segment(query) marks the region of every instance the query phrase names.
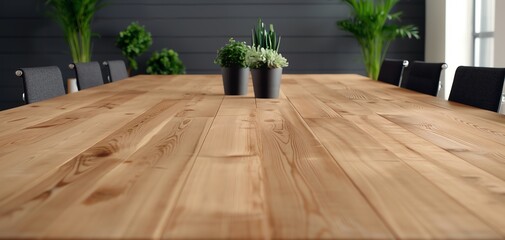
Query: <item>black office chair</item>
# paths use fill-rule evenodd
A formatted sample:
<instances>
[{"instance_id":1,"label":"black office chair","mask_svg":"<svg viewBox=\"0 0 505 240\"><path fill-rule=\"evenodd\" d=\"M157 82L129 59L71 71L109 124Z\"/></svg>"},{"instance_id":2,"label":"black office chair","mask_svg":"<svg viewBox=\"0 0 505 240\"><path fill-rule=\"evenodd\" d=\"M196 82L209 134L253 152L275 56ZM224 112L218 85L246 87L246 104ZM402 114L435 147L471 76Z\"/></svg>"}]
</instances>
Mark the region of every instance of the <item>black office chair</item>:
<instances>
[{"instance_id":1,"label":"black office chair","mask_svg":"<svg viewBox=\"0 0 505 240\"><path fill-rule=\"evenodd\" d=\"M399 86L404 68L408 66L409 62L407 60L389 59L385 59L382 64L378 78L378 82L379 81L387 83L394 85Z\"/></svg>"},{"instance_id":2,"label":"black office chair","mask_svg":"<svg viewBox=\"0 0 505 240\"><path fill-rule=\"evenodd\" d=\"M456 71L449 99L449 101L453 101L488 110L498 112L501 100L505 76L505 68L497 68L475 67L459 66Z\"/></svg>"},{"instance_id":3,"label":"black office chair","mask_svg":"<svg viewBox=\"0 0 505 240\"><path fill-rule=\"evenodd\" d=\"M69 65L69 69L74 69L76 74L78 88L81 90L102 85L104 84L104 82L99 62L89 62L87 63L73 63Z\"/></svg>"},{"instance_id":4,"label":"black office chair","mask_svg":"<svg viewBox=\"0 0 505 240\"><path fill-rule=\"evenodd\" d=\"M105 61L104 60L103 65L107 70L108 76L108 80L109 82L113 82L128 78L128 73L124 61L120 60L112 60L110 61Z\"/></svg>"},{"instance_id":5,"label":"black office chair","mask_svg":"<svg viewBox=\"0 0 505 240\"><path fill-rule=\"evenodd\" d=\"M431 95L436 97L438 92L441 87L440 81L440 77L443 70L447 68L447 63L430 63L415 61L409 66L409 69L404 75L402 82L402 87L422 93Z\"/></svg>"},{"instance_id":6,"label":"black office chair","mask_svg":"<svg viewBox=\"0 0 505 240\"><path fill-rule=\"evenodd\" d=\"M16 76L23 78L23 86L24 90L23 99L26 103L32 103L41 101L63 95L65 95L65 90L62 75L60 69L56 66L48 66L46 67L21 68L16 71Z\"/></svg>"}]
</instances>

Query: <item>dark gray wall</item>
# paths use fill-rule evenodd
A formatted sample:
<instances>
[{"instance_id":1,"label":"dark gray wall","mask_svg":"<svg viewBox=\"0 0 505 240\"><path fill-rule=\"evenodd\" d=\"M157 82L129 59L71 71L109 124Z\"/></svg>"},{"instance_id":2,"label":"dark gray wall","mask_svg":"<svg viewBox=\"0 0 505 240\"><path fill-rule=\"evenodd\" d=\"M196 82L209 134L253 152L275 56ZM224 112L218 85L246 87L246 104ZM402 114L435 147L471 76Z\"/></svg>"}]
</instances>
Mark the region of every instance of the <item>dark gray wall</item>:
<instances>
[{"instance_id":1,"label":"dark gray wall","mask_svg":"<svg viewBox=\"0 0 505 240\"><path fill-rule=\"evenodd\" d=\"M337 28L335 22L349 16L349 8L339 0L152 0L109 0L109 5L97 13L93 26L94 31L101 36L94 39L93 60L98 61L123 58L114 43L118 33L133 21L138 21L153 34L153 45L148 53L144 54L139 61L141 70L137 73L144 73L145 62L154 50L164 48L172 48L177 51L185 64L189 74L204 73L218 73L219 69L213 62L216 51L230 37L249 42L251 29L259 16L267 23L273 23L278 33L282 35L281 52L291 62L285 73L364 73L360 50L354 39ZM60 27L46 16L44 0L2 1L0 3L0 109L10 108L21 104L22 85L20 80L14 76L15 69L21 67L56 65L61 68L65 79L74 75L66 67L71 61L68 48L63 39ZM425 7L425 0L401 0L396 9L404 11L403 24L416 24L424 37ZM387 57L424 60L424 40L397 40L391 47Z\"/></svg>"}]
</instances>

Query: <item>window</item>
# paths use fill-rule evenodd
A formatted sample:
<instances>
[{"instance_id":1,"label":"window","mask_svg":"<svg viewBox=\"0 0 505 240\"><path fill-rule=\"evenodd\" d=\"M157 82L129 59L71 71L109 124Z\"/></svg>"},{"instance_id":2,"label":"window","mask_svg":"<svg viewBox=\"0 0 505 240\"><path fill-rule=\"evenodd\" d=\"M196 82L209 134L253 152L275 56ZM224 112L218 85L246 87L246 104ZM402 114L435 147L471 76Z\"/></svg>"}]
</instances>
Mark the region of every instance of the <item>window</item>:
<instances>
[{"instance_id":1,"label":"window","mask_svg":"<svg viewBox=\"0 0 505 240\"><path fill-rule=\"evenodd\" d=\"M494 18L495 0L474 0L474 6L475 11L474 14L475 18L474 23L474 66L489 67L493 67L494 51Z\"/></svg>"}]
</instances>

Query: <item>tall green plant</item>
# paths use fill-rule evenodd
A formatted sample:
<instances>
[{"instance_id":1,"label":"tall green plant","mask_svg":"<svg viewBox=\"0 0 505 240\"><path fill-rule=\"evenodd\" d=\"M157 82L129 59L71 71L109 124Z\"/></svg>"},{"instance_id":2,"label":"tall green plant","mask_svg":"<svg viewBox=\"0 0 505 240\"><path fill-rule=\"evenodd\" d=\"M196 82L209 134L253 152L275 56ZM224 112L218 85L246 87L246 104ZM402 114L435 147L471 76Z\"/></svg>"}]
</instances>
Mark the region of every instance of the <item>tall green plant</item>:
<instances>
[{"instance_id":1,"label":"tall green plant","mask_svg":"<svg viewBox=\"0 0 505 240\"><path fill-rule=\"evenodd\" d=\"M97 3L101 0L47 0L45 4L51 6L50 15L54 20L58 22L63 30L65 39L69 46L73 61L77 63L91 61L91 53L92 47L91 40L92 36L91 25L95 12L105 5Z\"/></svg>"},{"instance_id":2,"label":"tall green plant","mask_svg":"<svg viewBox=\"0 0 505 240\"><path fill-rule=\"evenodd\" d=\"M361 47L364 60L365 67L369 77L375 80L377 80L381 64L384 59L390 44L394 40L399 37L404 38L406 37L419 39L418 28L413 25L405 25L401 26L390 23L393 19L399 21L403 12L390 13L392 9L400 0L344 0L351 8L352 16L348 19L336 22L342 30L349 32L354 35Z\"/></svg>"},{"instance_id":3,"label":"tall green plant","mask_svg":"<svg viewBox=\"0 0 505 240\"><path fill-rule=\"evenodd\" d=\"M275 33L273 24L269 24L269 30L266 29L264 24L261 19L258 19L258 22L256 27L252 29L252 46L256 48L272 49L273 50L278 52L280 44L281 39L280 35L277 39L276 33Z\"/></svg>"}]
</instances>

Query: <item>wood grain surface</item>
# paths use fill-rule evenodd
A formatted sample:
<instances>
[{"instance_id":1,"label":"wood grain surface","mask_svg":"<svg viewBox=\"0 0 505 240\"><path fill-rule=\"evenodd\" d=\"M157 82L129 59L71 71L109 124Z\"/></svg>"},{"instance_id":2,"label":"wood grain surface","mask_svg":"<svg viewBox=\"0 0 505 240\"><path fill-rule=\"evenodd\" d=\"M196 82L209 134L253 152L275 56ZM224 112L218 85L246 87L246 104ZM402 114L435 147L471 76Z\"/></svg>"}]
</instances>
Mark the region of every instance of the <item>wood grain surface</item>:
<instances>
[{"instance_id":1,"label":"wood grain surface","mask_svg":"<svg viewBox=\"0 0 505 240\"><path fill-rule=\"evenodd\" d=\"M26 106L0 112L0 239L346 239L505 239L505 116L410 91L355 75L283 75L280 99L254 99L251 83L247 96L224 96L220 75L140 76Z\"/></svg>"}]
</instances>

